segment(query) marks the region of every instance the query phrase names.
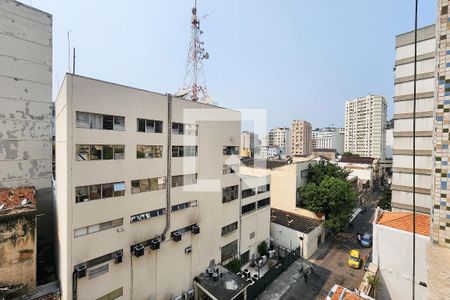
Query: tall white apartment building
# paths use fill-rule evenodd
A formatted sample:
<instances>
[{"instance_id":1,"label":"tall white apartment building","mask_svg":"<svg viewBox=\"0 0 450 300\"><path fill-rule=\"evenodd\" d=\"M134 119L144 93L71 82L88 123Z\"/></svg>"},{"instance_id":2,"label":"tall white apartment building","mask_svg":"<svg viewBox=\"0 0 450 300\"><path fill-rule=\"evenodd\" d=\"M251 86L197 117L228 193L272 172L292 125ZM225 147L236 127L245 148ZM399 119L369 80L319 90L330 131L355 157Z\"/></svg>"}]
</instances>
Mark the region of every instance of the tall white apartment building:
<instances>
[{"instance_id":1,"label":"tall white apartment building","mask_svg":"<svg viewBox=\"0 0 450 300\"><path fill-rule=\"evenodd\" d=\"M255 134L252 132L246 131L242 131L241 134L240 150L241 156L254 156L255 146ZM250 154L248 155L243 155L245 154Z\"/></svg>"},{"instance_id":2,"label":"tall white apartment building","mask_svg":"<svg viewBox=\"0 0 450 300\"><path fill-rule=\"evenodd\" d=\"M344 150L344 133L340 132L339 128L323 128L322 130L316 131L313 135L313 143L315 147L314 149L335 149L338 153L342 154Z\"/></svg>"},{"instance_id":3,"label":"tall white apartment building","mask_svg":"<svg viewBox=\"0 0 450 300\"><path fill-rule=\"evenodd\" d=\"M51 130L52 80L52 16L47 13L13 0L1 0L0 5L0 176L0 187L7 188L12 188L24 186L35 186L38 215L37 224L38 247L46 245L49 252L52 248L53 239L52 208L52 153Z\"/></svg>"},{"instance_id":4,"label":"tall white apartment building","mask_svg":"<svg viewBox=\"0 0 450 300\"><path fill-rule=\"evenodd\" d=\"M291 133L289 128L285 127L278 127L270 130L268 136L269 140L268 147L277 147L283 149L285 149L287 155L290 155L291 149Z\"/></svg>"},{"instance_id":5,"label":"tall white apartment building","mask_svg":"<svg viewBox=\"0 0 450 300\"><path fill-rule=\"evenodd\" d=\"M344 151L363 156L371 157L380 159L384 159L385 145L385 136L387 112L387 102L383 96L373 95L357 98L352 100L346 101L345 120L345 136Z\"/></svg>"},{"instance_id":6,"label":"tall white apartment building","mask_svg":"<svg viewBox=\"0 0 450 300\"><path fill-rule=\"evenodd\" d=\"M392 204L393 211L412 211L412 152L413 140L412 136L413 90L414 60L414 32L408 32L396 36L396 59L394 107L393 151ZM436 43L435 38L435 25L419 29L418 34L417 90L416 131L416 205L417 211L429 214L431 207L431 187L432 151L433 113L435 82L434 76Z\"/></svg>"},{"instance_id":7,"label":"tall white apartment building","mask_svg":"<svg viewBox=\"0 0 450 300\"><path fill-rule=\"evenodd\" d=\"M172 299L184 294L192 295L193 279L213 264L224 263L239 257L240 180L239 173L240 113L235 111L84 77L67 74L56 101L56 174L58 249L58 271L63 299Z\"/></svg>"},{"instance_id":8,"label":"tall white apartment building","mask_svg":"<svg viewBox=\"0 0 450 300\"><path fill-rule=\"evenodd\" d=\"M306 121L300 120L293 120L291 127L291 154L294 156L299 155L306 156L312 153L313 148L312 133L312 128L310 123Z\"/></svg>"}]
</instances>

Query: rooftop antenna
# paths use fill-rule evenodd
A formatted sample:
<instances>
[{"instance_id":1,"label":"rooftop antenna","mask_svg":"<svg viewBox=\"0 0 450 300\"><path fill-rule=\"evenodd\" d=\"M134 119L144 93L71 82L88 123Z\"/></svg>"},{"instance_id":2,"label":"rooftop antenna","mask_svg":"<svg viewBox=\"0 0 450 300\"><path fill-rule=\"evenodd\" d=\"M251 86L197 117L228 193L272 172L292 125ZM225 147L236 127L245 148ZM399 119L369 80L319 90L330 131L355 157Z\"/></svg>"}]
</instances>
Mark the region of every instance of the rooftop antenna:
<instances>
[{"instance_id":1,"label":"rooftop antenna","mask_svg":"<svg viewBox=\"0 0 450 300\"><path fill-rule=\"evenodd\" d=\"M70 42L70 34L71 30L70 29L67 33L68 47L68 72L71 73L71 69L70 64L71 64L70 55L70 47L71 49Z\"/></svg>"},{"instance_id":2,"label":"rooftop antenna","mask_svg":"<svg viewBox=\"0 0 450 300\"><path fill-rule=\"evenodd\" d=\"M203 66L203 60L209 59L209 54L204 47L204 42L200 39L203 32L200 28L200 19L197 14L197 0L194 1L194 6L191 11L192 12L191 23L191 34L190 45L186 63L185 75L184 80L183 88L175 94L187 100L195 101L208 102L212 99L208 94L205 82L205 78Z\"/></svg>"}]
</instances>

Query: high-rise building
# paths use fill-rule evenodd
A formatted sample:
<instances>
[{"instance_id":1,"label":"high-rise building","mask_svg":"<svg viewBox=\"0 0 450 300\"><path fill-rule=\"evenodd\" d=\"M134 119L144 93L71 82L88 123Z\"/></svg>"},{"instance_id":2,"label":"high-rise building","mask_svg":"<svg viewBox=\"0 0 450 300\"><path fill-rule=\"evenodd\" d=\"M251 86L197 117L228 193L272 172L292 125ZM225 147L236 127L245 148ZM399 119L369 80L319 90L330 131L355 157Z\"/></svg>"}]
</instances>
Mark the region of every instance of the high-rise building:
<instances>
[{"instance_id":1,"label":"high-rise building","mask_svg":"<svg viewBox=\"0 0 450 300\"><path fill-rule=\"evenodd\" d=\"M46 254L52 253L53 245L52 200L52 151L51 128L52 84L52 16L47 13L13 0L2 0L0 4L0 124L0 188L34 187L36 194L37 222L37 245L39 251L45 247ZM36 249L32 249L32 253L26 252L31 249L20 249L28 256L34 257ZM27 263L36 264L35 259L30 259Z\"/></svg>"},{"instance_id":2,"label":"high-rise building","mask_svg":"<svg viewBox=\"0 0 450 300\"><path fill-rule=\"evenodd\" d=\"M371 95L358 98L352 100L346 101L345 120L345 136L344 151L363 156L383 159L385 147L385 136L387 112L387 104L384 96Z\"/></svg>"},{"instance_id":3,"label":"high-rise building","mask_svg":"<svg viewBox=\"0 0 450 300\"><path fill-rule=\"evenodd\" d=\"M255 134L252 132L246 131L242 131L241 134L240 152L242 157L252 157L254 156L255 146Z\"/></svg>"},{"instance_id":4,"label":"high-rise building","mask_svg":"<svg viewBox=\"0 0 450 300\"><path fill-rule=\"evenodd\" d=\"M393 147L393 174L391 187L392 191L392 211L412 210L412 153L413 140L412 135L413 127L412 116L413 110L414 40L414 32L408 32L396 36L396 56L394 110ZM431 204L431 178L432 156L433 109L435 82L434 76L435 62L435 26L431 25L418 30L418 40L417 49L419 58L417 72L417 101L416 124L416 208L418 212L430 214Z\"/></svg>"},{"instance_id":5,"label":"high-rise building","mask_svg":"<svg viewBox=\"0 0 450 300\"><path fill-rule=\"evenodd\" d=\"M312 136L312 128L310 123L306 121L300 120L293 120L291 127L291 154L294 156L298 155L305 156L310 155L313 149Z\"/></svg>"},{"instance_id":6,"label":"high-rise building","mask_svg":"<svg viewBox=\"0 0 450 300\"><path fill-rule=\"evenodd\" d=\"M240 126L240 113L236 111L74 75L67 74L56 101L56 175L59 276L63 299L114 299L121 296L125 299L166 299L192 293L193 279L213 264L228 262L239 257L240 197L239 160Z\"/></svg>"},{"instance_id":7,"label":"high-rise building","mask_svg":"<svg viewBox=\"0 0 450 300\"><path fill-rule=\"evenodd\" d=\"M276 147L281 149L286 152L287 155L290 155L291 145L291 133L289 128L283 127L276 127L278 128L274 128L269 131L268 140L268 146L269 148Z\"/></svg>"},{"instance_id":8,"label":"high-rise building","mask_svg":"<svg viewBox=\"0 0 450 300\"><path fill-rule=\"evenodd\" d=\"M341 132L339 128L326 127L319 130L313 132L313 143L314 149L335 149L338 153L342 154L344 150L344 133Z\"/></svg>"}]
</instances>

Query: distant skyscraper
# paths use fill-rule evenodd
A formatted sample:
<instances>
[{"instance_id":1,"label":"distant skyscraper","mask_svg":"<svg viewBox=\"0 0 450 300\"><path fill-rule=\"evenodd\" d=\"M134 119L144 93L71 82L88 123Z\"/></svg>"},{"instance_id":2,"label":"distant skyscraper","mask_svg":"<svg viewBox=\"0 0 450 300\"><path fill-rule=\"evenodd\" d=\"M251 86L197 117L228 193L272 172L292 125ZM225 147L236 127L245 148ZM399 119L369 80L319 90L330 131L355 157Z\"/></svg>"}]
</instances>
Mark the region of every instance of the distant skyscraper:
<instances>
[{"instance_id":1,"label":"distant skyscraper","mask_svg":"<svg viewBox=\"0 0 450 300\"><path fill-rule=\"evenodd\" d=\"M312 128L310 123L306 121L300 120L295 120L292 122L291 133L291 153L293 156L300 155L307 155L311 154L313 149L312 138Z\"/></svg>"},{"instance_id":2,"label":"distant skyscraper","mask_svg":"<svg viewBox=\"0 0 450 300\"><path fill-rule=\"evenodd\" d=\"M371 95L358 98L352 100L346 101L345 122L345 138L344 151L362 156L366 156L376 158L384 158L385 144L385 136L387 112L387 104L384 96Z\"/></svg>"},{"instance_id":3,"label":"distant skyscraper","mask_svg":"<svg viewBox=\"0 0 450 300\"><path fill-rule=\"evenodd\" d=\"M246 131L242 131L241 134L241 139L240 150L241 156L249 156L253 157L254 156L255 146L255 134L252 132Z\"/></svg>"},{"instance_id":4,"label":"distant skyscraper","mask_svg":"<svg viewBox=\"0 0 450 300\"><path fill-rule=\"evenodd\" d=\"M276 127L278 128L274 128L269 131L269 142L268 146L271 147L277 147L285 150L288 156L289 155L290 155L291 136L290 129L285 127Z\"/></svg>"}]
</instances>

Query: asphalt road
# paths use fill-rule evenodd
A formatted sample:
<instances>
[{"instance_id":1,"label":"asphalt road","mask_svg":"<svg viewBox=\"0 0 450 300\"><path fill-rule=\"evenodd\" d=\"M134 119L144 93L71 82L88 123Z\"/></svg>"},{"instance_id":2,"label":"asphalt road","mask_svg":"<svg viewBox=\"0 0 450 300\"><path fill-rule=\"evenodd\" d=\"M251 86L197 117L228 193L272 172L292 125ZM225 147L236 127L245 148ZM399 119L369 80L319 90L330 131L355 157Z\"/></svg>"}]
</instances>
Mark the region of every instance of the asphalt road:
<instances>
[{"instance_id":1,"label":"asphalt road","mask_svg":"<svg viewBox=\"0 0 450 300\"><path fill-rule=\"evenodd\" d=\"M365 272L363 268L358 269L354 269L348 266L347 261L349 253L351 249L356 249L360 250L362 259L371 252L371 248L364 248L357 243L356 232L372 232L372 225L375 208L375 204L376 198L380 195L373 195L372 200L372 204L364 214L359 214L353 222L354 228L335 236L328 251L325 255L315 262L314 268L314 272L308 276L308 280L306 283L300 275L295 276L293 281L281 298L282 300L313 299L325 299L329 291L334 284L339 284L347 288L351 287L358 288ZM290 267L297 268L294 264Z\"/></svg>"}]
</instances>

